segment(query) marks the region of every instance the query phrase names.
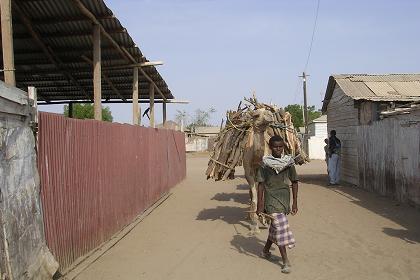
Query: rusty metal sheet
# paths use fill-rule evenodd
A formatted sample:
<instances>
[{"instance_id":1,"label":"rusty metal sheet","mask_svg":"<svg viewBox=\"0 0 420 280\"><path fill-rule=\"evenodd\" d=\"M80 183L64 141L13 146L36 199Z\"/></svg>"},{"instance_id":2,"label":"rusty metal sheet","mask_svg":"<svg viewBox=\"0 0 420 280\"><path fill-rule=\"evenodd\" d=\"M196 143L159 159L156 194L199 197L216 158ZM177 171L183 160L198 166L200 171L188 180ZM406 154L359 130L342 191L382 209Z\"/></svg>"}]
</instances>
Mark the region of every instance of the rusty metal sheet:
<instances>
[{"instance_id":1,"label":"rusty metal sheet","mask_svg":"<svg viewBox=\"0 0 420 280\"><path fill-rule=\"evenodd\" d=\"M174 186L186 177L186 164L184 134L176 131L88 120L69 119L59 115L48 113L40 113L39 124L39 140L38 165L41 182L41 195L47 243L50 249L59 262L62 270L66 269L76 260L109 239L114 234L128 224Z\"/></svg>"}]
</instances>

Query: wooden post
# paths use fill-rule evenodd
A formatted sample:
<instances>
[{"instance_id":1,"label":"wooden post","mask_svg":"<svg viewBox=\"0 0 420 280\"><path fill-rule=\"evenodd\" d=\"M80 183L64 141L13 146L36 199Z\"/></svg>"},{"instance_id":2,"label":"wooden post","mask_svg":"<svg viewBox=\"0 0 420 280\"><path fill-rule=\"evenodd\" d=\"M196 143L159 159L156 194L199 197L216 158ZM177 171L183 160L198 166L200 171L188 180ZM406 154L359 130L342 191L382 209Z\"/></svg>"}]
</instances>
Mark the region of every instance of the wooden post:
<instances>
[{"instance_id":1,"label":"wooden post","mask_svg":"<svg viewBox=\"0 0 420 280\"><path fill-rule=\"evenodd\" d=\"M303 72L303 84L304 102L304 116L305 130L305 134L308 134L308 120L309 122L307 107L307 100L306 83L306 78L307 76L305 72Z\"/></svg>"},{"instance_id":2,"label":"wooden post","mask_svg":"<svg viewBox=\"0 0 420 280\"><path fill-rule=\"evenodd\" d=\"M132 98L133 112L133 125L139 125L139 105L138 101L139 97L138 80L138 68L134 67L136 68L133 68L133 94Z\"/></svg>"},{"instance_id":3,"label":"wooden post","mask_svg":"<svg viewBox=\"0 0 420 280\"><path fill-rule=\"evenodd\" d=\"M154 95L155 87L153 83L150 83L150 88L149 92L150 96L149 95L150 101L150 112L149 110L150 116L150 127L154 128L155 126L155 122L154 101Z\"/></svg>"},{"instance_id":4,"label":"wooden post","mask_svg":"<svg viewBox=\"0 0 420 280\"><path fill-rule=\"evenodd\" d=\"M29 99L33 101L32 107L34 108L33 118L32 121L37 124L38 122L38 117L37 100L38 100L37 95L37 90L35 87L31 86L29 86L28 89L28 95Z\"/></svg>"},{"instance_id":5,"label":"wooden post","mask_svg":"<svg viewBox=\"0 0 420 280\"><path fill-rule=\"evenodd\" d=\"M101 30L99 25L95 24L93 27L93 67L94 99L94 116L95 120L102 120L102 115L101 98L102 100L101 91Z\"/></svg>"},{"instance_id":6,"label":"wooden post","mask_svg":"<svg viewBox=\"0 0 420 280\"><path fill-rule=\"evenodd\" d=\"M73 102L69 102L69 112L68 116L69 118L73 118Z\"/></svg>"},{"instance_id":7,"label":"wooden post","mask_svg":"<svg viewBox=\"0 0 420 280\"><path fill-rule=\"evenodd\" d=\"M14 60L13 37L12 21L11 6L11 0L0 0L1 16L1 21L2 43L3 61L4 75L5 83L12 86L16 85L15 77Z\"/></svg>"},{"instance_id":8,"label":"wooden post","mask_svg":"<svg viewBox=\"0 0 420 280\"><path fill-rule=\"evenodd\" d=\"M164 100L162 104L163 108L163 126L165 126L166 122L167 114L167 110L166 103Z\"/></svg>"}]
</instances>

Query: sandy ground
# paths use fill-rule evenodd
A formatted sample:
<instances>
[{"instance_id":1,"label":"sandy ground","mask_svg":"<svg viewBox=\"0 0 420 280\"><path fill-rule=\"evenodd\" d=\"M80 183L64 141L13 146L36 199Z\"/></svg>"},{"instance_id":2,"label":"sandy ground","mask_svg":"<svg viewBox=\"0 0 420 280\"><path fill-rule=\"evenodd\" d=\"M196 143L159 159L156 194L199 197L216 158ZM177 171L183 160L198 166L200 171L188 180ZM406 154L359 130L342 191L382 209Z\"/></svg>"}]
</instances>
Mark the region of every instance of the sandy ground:
<instances>
[{"instance_id":1,"label":"sandy ground","mask_svg":"<svg viewBox=\"0 0 420 280\"><path fill-rule=\"evenodd\" d=\"M188 178L173 190L173 194L138 225L124 238L83 272L76 279L216 279L311 279L420 279L420 211L401 205L389 199L356 188L346 187L328 188L325 183L326 179L324 161L315 161L297 169L301 179L299 195L299 214L289 219L298 245L288 252L294 269L290 275L281 274L278 260L271 262L259 257L267 235L267 228L257 236L249 236L249 223L245 220L248 198L248 192L241 168L237 170L238 178L228 182L218 182L206 181L203 174L207 163L207 157L201 156L188 156ZM273 248L272 252L279 257L279 252Z\"/></svg>"}]
</instances>

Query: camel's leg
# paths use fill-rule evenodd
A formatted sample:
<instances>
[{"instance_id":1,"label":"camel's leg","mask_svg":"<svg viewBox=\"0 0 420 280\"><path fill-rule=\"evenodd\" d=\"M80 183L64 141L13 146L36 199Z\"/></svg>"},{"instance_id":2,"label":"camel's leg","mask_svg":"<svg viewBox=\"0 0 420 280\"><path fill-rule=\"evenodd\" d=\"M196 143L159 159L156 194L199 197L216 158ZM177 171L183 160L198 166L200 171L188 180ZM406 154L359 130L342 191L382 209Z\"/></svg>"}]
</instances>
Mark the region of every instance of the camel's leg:
<instances>
[{"instance_id":1,"label":"camel's leg","mask_svg":"<svg viewBox=\"0 0 420 280\"><path fill-rule=\"evenodd\" d=\"M258 220L258 216L256 213L257 210L258 196L257 190L258 184L255 180L255 175L253 174L249 174L245 176L247 177L246 178L250 187L250 192L249 190L250 196L250 215L249 215L251 222L251 232L253 233L257 233L261 231L259 231Z\"/></svg>"},{"instance_id":2,"label":"camel's leg","mask_svg":"<svg viewBox=\"0 0 420 280\"><path fill-rule=\"evenodd\" d=\"M252 215L251 219L253 228L251 230L256 233L260 232L258 224L258 215L256 214L257 208L258 199L257 190L258 185L255 181L254 183L251 187L251 191L252 195L251 202L250 210L251 210L253 215Z\"/></svg>"}]
</instances>

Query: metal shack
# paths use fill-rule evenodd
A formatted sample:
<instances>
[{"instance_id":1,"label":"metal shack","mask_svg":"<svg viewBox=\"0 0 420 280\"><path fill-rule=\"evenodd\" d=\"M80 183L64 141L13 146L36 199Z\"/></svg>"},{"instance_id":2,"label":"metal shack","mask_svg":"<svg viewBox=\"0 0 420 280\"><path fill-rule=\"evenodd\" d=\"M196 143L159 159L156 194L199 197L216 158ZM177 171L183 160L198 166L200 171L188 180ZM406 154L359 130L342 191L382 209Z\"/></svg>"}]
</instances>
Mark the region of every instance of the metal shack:
<instances>
[{"instance_id":1,"label":"metal shack","mask_svg":"<svg viewBox=\"0 0 420 280\"><path fill-rule=\"evenodd\" d=\"M154 66L162 63L149 61L140 50L124 27L102 0L1 0L2 49L0 78L4 80L7 86L0 83L0 178L9 183L0 185L3 197L0 205L0 209L9 209L13 215L0 215L3 227L0 244L8 241L8 249L0 247L0 251L9 253L7 258L0 257L0 278L32 278L36 273L31 273L43 246L31 246L36 240L45 238L46 244L58 263L63 274L87 254L109 239L161 198L186 175L184 133L166 129L155 129L155 103L162 103L163 122L166 123L166 104L174 102L174 98L166 83ZM74 103L94 103L95 120L78 120L48 113L32 114L32 103L38 106L52 104L69 104L70 117ZM102 103L132 103L133 125L126 125L101 121ZM140 126L140 103L149 103L150 128ZM16 179L21 173L31 180L27 185ZM11 168L17 163L17 159L21 160L21 166L30 166L21 169ZM38 102L28 99L28 86L33 97L37 95ZM32 128L37 137L29 133ZM21 216L29 218L15 220Z\"/></svg>"},{"instance_id":2,"label":"metal shack","mask_svg":"<svg viewBox=\"0 0 420 280\"><path fill-rule=\"evenodd\" d=\"M416 107L420 99L420 74L390 74L384 75L346 74L344 75L333 75L329 77L322 110L327 115L328 131L335 130L342 143L342 147L340 167L342 181L356 185L402 201L412 202L420 206L419 189L419 143L420 139L419 118ZM404 116L397 116L401 110L405 110ZM386 119L387 112L398 112L389 115Z\"/></svg>"}]
</instances>

